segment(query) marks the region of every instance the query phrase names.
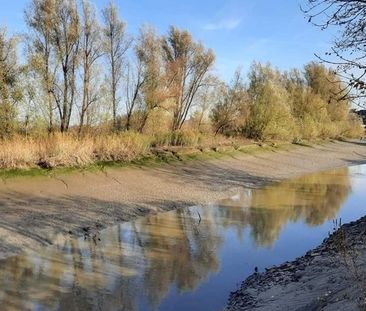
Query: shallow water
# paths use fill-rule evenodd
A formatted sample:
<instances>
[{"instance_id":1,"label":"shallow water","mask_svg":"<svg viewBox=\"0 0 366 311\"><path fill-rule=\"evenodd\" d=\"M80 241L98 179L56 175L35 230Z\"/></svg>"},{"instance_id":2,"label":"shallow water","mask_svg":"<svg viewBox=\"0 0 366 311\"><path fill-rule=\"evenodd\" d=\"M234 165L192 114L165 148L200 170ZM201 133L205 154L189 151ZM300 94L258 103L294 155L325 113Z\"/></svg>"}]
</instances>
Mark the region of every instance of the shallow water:
<instances>
[{"instance_id":1,"label":"shallow water","mask_svg":"<svg viewBox=\"0 0 366 311\"><path fill-rule=\"evenodd\" d=\"M266 267L294 259L319 244L339 224L355 220L366 214L366 165L321 173L270 186L260 190L244 190L235 197L215 204L188 208L148 217L106 229L97 236L75 239L59 235L55 246L0 262L0 310L127 310L131 311L166 310L182 311L193 310L223 310L231 290L235 290L246 277L253 273L255 266L262 270Z\"/></svg>"}]
</instances>

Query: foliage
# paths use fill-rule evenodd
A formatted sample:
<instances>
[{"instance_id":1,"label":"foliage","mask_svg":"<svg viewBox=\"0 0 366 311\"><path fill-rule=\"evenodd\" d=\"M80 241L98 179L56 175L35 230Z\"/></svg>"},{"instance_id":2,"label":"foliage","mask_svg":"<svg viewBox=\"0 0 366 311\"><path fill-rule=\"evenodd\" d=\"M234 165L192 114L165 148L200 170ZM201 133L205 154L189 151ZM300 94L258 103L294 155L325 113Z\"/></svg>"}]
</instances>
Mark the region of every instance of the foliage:
<instances>
[{"instance_id":1,"label":"foliage","mask_svg":"<svg viewBox=\"0 0 366 311\"><path fill-rule=\"evenodd\" d=\"M251 111L246 128L246 133L249 137L262 140L271 139L275 139L292 140L295 128L295 120L291 112L288 93L285 88L282 82L282 75L276 70L269 65L264 66L260 64L254 63L249 74L250 80L249 93L251 97Z\"/></svg>"},{"instance_id":2,"label":"foliage","mask_svg":"<svg viewBox=\"0 0 366 311\"><path fill-rule=\"evenodd\" d=\"M360 121L350 114L350 104L346 99L339 100L336 96L342 89L342 83L333 72L327 69L322 65L314 63L306 64L303 75L296 70L289 73L282 73L268 65L254 63L249 74L250 83L248 91L251 97L251 111L246 126L246 133L248 137L264 140L271 139L289 140L296 139L335 138L349 136L362 137L362 129Z\"/></svg>"}]
</instances>

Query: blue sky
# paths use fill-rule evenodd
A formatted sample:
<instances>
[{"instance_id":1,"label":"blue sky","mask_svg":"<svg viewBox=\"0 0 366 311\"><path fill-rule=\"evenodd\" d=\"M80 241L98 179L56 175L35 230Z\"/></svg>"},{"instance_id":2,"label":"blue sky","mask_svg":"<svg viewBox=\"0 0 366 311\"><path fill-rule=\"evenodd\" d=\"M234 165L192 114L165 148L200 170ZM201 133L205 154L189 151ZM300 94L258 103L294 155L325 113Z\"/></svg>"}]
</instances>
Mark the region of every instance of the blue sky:
<instances>
[{"instance_id":1,"label":"blue sky","mask_svg":"<svg viewBox=\"0 0 366 311\"><path fill-rule=\"evenodd\" d=\"M282 69L288 69L294 67L299 67L308 62L315 59L314 52L321 54L325 52L333 39L333 34L329 31L321 31L308 23L300 10L300 1L294 0L283 0L279 1L269 0L188 0L181 1L174 0L115 0L121 10L121 15L127 22L129 31L134 34L143 23L153 24L161 33L165 33L169 26L173 24L191 31L195 38L203 42L206 46L214 49L217 55L216 72L225 79L229 80L236 68L241 65L245 71L254 60L265 62L269 61L276 66ZM11 33L24 31L23 12L29 0L0 0L0 25L6 26ZM99 9L103 7L107 0L95 0L94 2Z\"/></svg>"}]
</instances>

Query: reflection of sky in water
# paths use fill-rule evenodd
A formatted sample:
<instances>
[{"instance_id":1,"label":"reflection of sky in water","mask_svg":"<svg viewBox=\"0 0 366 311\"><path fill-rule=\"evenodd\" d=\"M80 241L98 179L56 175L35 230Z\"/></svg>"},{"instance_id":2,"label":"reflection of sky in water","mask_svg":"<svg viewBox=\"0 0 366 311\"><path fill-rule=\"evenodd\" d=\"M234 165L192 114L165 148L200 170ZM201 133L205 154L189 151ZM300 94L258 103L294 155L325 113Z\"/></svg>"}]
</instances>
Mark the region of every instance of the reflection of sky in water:
<instances>
[{"instance_id":1,"label":"reflection of sky in water","mask_svg":"<svg viewBox=\"0 0 366 311\"><path fill-rule=\"evenodd\" d=\"M11 258L0 263L0 298L1 310L142 310L221 310L225 304L230 292L236 288L244 278L251 274L256 266L261 270L269 266L293 259L319 244L333 228L333 218L342 219L342 223L357 219L365 214L366 165L316 174L270 186L261 190L245 190L231 199L205 207L194 207L149 217L104 230L96 241L59 237L57 246L27 255Z\"/></svg>"}]
</instances>

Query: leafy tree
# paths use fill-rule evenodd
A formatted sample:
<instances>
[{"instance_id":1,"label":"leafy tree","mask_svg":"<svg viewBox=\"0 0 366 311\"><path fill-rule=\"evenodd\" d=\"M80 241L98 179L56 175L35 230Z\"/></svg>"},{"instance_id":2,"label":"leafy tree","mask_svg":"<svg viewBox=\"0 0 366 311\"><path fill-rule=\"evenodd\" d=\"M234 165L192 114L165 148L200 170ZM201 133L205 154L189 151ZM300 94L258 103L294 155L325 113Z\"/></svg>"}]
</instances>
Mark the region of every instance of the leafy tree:
<instances>
[{"instance_id":1,"label":"leafy tree","mask_svg":"<svg viewBox=\"0 0 366 311\"><path fill-rule=\"evenodd\" d=\"M246 133L248 137L262 140L269 139L279 139L290 140L294 137L296 127L294 118L292 114L289 99L289 95L286 89L283 75L276 69L274 69L268 64L264 66L258 63L254 63L251 68L249 75L250 82L248 91L251 99L251 110L246 129Z\"/></svg>"}]
</instances>

